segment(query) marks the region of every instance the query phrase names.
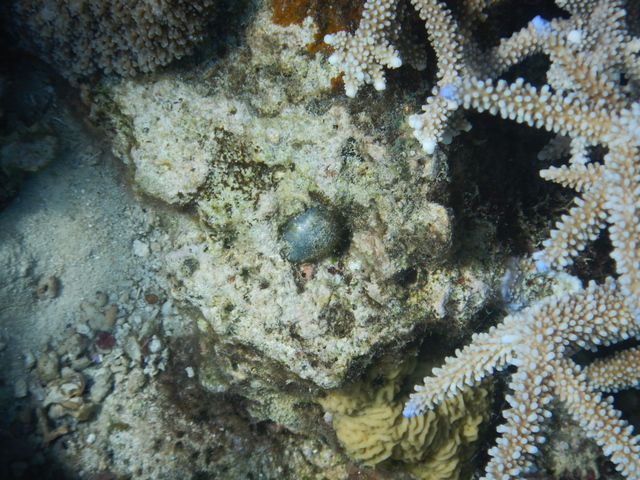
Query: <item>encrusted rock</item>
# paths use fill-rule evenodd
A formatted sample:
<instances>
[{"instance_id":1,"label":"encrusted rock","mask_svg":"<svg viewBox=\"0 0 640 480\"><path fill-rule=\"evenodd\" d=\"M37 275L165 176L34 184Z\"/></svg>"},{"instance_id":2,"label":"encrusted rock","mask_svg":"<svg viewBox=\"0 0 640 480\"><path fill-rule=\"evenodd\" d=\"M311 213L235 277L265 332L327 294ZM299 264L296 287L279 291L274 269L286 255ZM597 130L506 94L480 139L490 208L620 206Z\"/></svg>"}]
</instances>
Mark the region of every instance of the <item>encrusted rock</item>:
<instances>
[{"instance_id":1,"label":"encrusted rock","mask_svg":"<svg viewBox=\"0 0 640 480\"><path fill-rule=\"evenodd\" d=\"M89 397L93 403L100 404L111 391L113 387L113 373L107 369L102 368L93 377L93 382L90 388Z\"/></svg>"},{"instance_id":2,"label":"encrusted rock","mask_svg":"<svg viewBox=\"0 0 640 480\"><path fill-rule=\"evenodd\" d=\"M40 355L37 362L36 373L41 382L46 383L58 378L59 374L59 358L55 351L47 351Z\"/></svg>"},{"instance_id":3,"label":"encrusted rock","mask_svg":"<svg viewBox=\"0 0 640 480\"><path fill-rule=\"evenodd\" d=\"M47 385L48 392L43 402L43 406L48 406L55 403L71 409L76 408L82 403L81 397L84 391L85 385L85 381L83 375L78 372L73 374L52 382Z\"/></svg>"},{"instance_id":4,"label":"encrusted rock","mask_svg":"<svg viewBox=\"0 0 640 480\"><path fill-rule=\"evenodd\" d=\"M27 172L37 172L53 160L57 154L58 150L58 137L46 134L29 134L5 146L0 148L0 167L6 170L17 170Z\"/></svg>"},{"instance_id":5,"label":"encrusted rock","mask_svg":"<svg viewBox=\"0 0 640 480\"><path fill-rule=\"evenodd\" d=\"M303 45L313 42L314 27L282 29L261 18L246 29L247 42L203 74L194 71L188 81L170 74L101 83L101 96L93 111L100 123L106 115L115 153L132 167L136 187L145 194L179 206L189 205L196 218L187 218L172 238L174 248L162 258L172 286L171 297L195 307L203 355L197 377L212 391L237 391L258 401L265 417L273 418L287 409L273 406L291 390L307 391L311 388L336 388L391 345L399 347L427 330L446 329L459 336L493 293L499 275L490 246L462 262L451 257L454 219L448 204L446 157L442 153L427 155L402 123L414 100L391 90L379 103L354 105L334 95L323 56L310 57ZM329 212L328 240L317 250L298 255L285 234L292 218L300 219L304 212ZM151 344L139 348L148 337L135 330L118 337L127 356L150 376L166 363ZM129 325L145 325L144 317L137 313L128 316ZM226 356L212 352L222 344L230 346ZM122 299L123 304L130 303L132 295ZM146 243L146 231L139 238Z\"/></svg>"},{"instance_id":6,"label":"encrusted rock","mask_svg":"<svg viewBox=\"0 0 640 480\"><path fill-rule=\"evenodd\" d=\"M128 377L125 387L125 391L126 391L128 395L133 396L143 387L146 381L146 376L140 368L133 369Z\"/></svg>"},{"instance_id":7,"label":"encrusted rock","mask_svg":"<svg viewBox=\"0 0 640 480\"><path fill-rule=\"evenodd\" d=\"M142 361L142 352L141 347L137 339L134 335L129 335L125 341L123 347L124 351L130 359L134 362L138 364Z\"/></svg>"},{"instance_id":8,"label":"encrusted rock","mask_svg":"<svg viewBox=\"0 0 640 480\"><path fill-rule=\"evenodd\" d=\"M58 355L66 355L72 360L76 359L85 352L87 345L87 341L86 337L76 333L71 335L57 351Z\"/></svg>"},{"instance_id":9,"label":"encrusted rock","mask_svg":"<svg viewBox=\"0 0 640 480\"><path fill-rule=\"evenodd\" d=\"M23 398L27 396L28 392L28 386L26 380L23 378L19 378L15 381L14 386L14 397L17 398Z\"/></svg>"},{"instance_id":10,"label":"encrusted rock","mask_svg":"<svg viewBox=\"0 0 640 480\"><path fill-rule=\"evenodd\" d=\"M36 363L36 359L34 354L30 351L26 351L24 355L24 365L26 370L30 370L35 367Z\"/></svg>"}]
</instances>

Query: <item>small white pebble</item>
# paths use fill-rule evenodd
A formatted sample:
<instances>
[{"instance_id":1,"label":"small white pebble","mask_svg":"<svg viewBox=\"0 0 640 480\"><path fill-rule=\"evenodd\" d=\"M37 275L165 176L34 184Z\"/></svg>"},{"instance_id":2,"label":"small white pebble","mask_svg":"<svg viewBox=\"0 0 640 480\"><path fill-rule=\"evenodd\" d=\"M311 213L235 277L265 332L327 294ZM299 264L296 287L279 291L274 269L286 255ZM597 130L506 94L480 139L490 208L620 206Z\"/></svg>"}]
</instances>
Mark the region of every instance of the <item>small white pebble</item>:
<instances>
[{"instance_id":1,"label":"small white pebble","mask_svg":"<svg viewBox=\"0 0 640 480\"><path fill-rule=\"evenodd\" d=\"M14 387L14 397L17 398L23 398L27 396L28 392L28 388L26 380L24 378L20 378L15 382Z\"/></svg>"},{"instance_id":2,"label":"small white pebble","mask_svg":"<svg viewBox=\"0 0 640 480\"><path fill-rule=\"evenodd\" d=\"M348 270L357 271L361 269L361 265L359 262L355 261L350 261L347 265Z\"/></svg>"},{"instance_id":3,"label":"small white pebble","mask_svg":"<svg viewBox=\"0 0 640 480\"><path fill-rule=\"evenodd\" d=\"M133 254L139 257L146 257L148 256L150 252L149 245L146 243L136 239L136 240L133 241Z\"/></svg>"},{"instance_id":4,"label":"small white pebble","mask_svg":"<svg viewBox=\"0 0 640 480\"><path fill-rule=\"evenodd\" d=\"M162 342L155 336L153 336L151 340L148 344L148 348L149 352L154 353L155 353L159 352L162 348Z\"/></svg>"},{"instance_id":5,"label":"small white pebble","mask_svg":"<svg viewBox=\"0 0 640 480\"><path fill-rule=\"evenodd\" d=\"M163 315L167 315L171 314L173 305L171 300L167 300L162 306L161 308L161 312Z\"/></svg>"},{"instance_id":6,"label":"small white pebble","mask_svg":"<svg viewBox=\"0 0 640 480\"><path fill-rule=\"evenodd\" d=\"M24 355L24 365L26 370L30 370L34 367L36 363L36 359L34 355L31 351L27 351Z\"/></svg>"},{"instance_id":7,"label":"small white pebble","mask_svg":"<svg viewBox=\"0 0 640 480\"><path fill-rule=\"evenodd\" d=\"M195 374L194 369L190 366L188 367L186 367L185 370L187 374L188 378L193 378Z\"/></svg>"},{"instance_id":8,"label":"small white pebble","mask_svg":"<svg viewBox=\"0 0 640 480\"><path fill-rule=\"evenodd\" d=\"M86 324L80 324L76 326L76 332L81 335L89 336L91 334L91 330L89 326Z\"/></svg>"},{"instance_id":9,"label":"small white pebble","mask_svg":"<svg viewBox=\"0 0 640 480\"><path fill-rule=\"evenodd\" d=\"M276 130L278 129L271 128L267 128L265 131L265 135L268 142L274 145L276 145L280 142L281 138L280 133Z\"/></svg>"},{"instance_id":10,"label":"small white pebble","mask_svg":"<svg viewBox=\"0 0 640 480\"><path fill-rule=\"evenodd\" d=\"M93 444L94 443L96 439L96 435L93 433L92 433L88 435L86 439L86 443L91 444Z\"/></svg>"}]
</instances>

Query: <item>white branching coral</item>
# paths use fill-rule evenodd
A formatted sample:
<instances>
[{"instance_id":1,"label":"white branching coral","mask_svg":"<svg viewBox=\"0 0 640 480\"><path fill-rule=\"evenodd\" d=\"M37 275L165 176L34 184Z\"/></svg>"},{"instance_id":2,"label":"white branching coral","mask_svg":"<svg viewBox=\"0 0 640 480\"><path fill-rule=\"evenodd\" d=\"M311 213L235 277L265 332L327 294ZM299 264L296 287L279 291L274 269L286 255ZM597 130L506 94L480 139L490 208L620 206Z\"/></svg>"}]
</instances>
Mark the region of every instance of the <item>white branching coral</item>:
<instances>
[{"instance_id":1,"label":"white branching coral","mask_svg":"<svg viewBox=\"0 0 640 480\"><path fill-rule=\"evenodd\" d=\"M361 22L357 31L353 34L343 31L325 36L324 41L336 49L329 59L330 63L341 65L344 71L345 94L353 98L363 84L371 84L378 90L385 90L386 84L383 67L394 69L400 67L403 63L402 56L410 64L419 70L426 68L426 55L423 49L415 44L410 36L402 37L400 24L406 12L403 4L399 6L399 0L367 0L364 6Z\"/></svg>"},{"instance_id":2,"label":"white branching coral","mask_svg":"<svg viewBox=\"0 0 640 480\"><path fill-rule=\"evenodd\" d=\"M565 404L569 413L603 449L623 474L635 478L640 472L639 438L631 436L631 428L613 407L611 398L603 398L598 391L623 388L629 380L621 373L628 369L637 371L638 355L636 351L602 360L590 367L589 376L581 372L581 367L568 357L577 351L618 342L639 335L640 327L633 316L625 307L623 298L615 282L610 279L603 285L592 284L575 294L548 298L504 319L503 323L486 333L475 334L471 343L447 359L444 366L433 371L434 376L426 377L424 385L418 386L403 410L408 417L419 414L481 381L487 375L513 364L518 368L509 385L512 393L506 397L511 408L503 412L506 422L497 429L502 436L489 452L492 458L486 468L486 479L495 479L518 476L532 468L531 456L539 452L536 444L544 442L543 424L551 415L553 395Z\"/></svg>"},{"instance_id":3,"label":"white branching coral","mask_svg":"<svg viewBox=\"0 0 640 480\"><path fill-rule=\"evenodd\" d=\"M604 393L637 386L640 382L640 356L637 349L628 349L583 369L569 357L580 349L592 349L640 335L640 39L629 32L624 0L556 0L557 5L568 13L568 18L533 18L527 26L488 51L482 51L473 40L473 23L486 20L484 10L490 0L466 0L456 7L456 19L443 2L432 0L410 0L425 23L430 42L438 57L438 80L421 114L410 116L409 122L426 152L433 152L438 143L446 143L452 136L469 127L463 120L462 110L471 108L559 134L556 140L540 154L541 159L569 155L568 165L542 170L541 177L577 190L575 205L557 223L539 252L520 262L520 273L538 270L538 274L563 270L604 228L608 228L617 277L599 285L592 283L571 295L551 296L505 318L503 323L486 333L478 334L420 386L404 409L407 416L419 414L509 364L517 368L510 381L509 409L504 411L505 424L500 426L497 445L491 449L485 478L506 480L530 471L553 400L564 402L570 414L601 447L626 477L640 479L640 450L637 438ZM518 78L513 84L499 78L502 72L534 53L544 53L550 60L546 84L539 89ZM606 148L602 160L591 159L591 147L600 145Z\"/></svg>"},{"instance_id":4,"label":"white branching coral","mask_svg":"<svg viewBox=\"0 0 640 480\"><path fill-rule=\"evenodd\" d=\"M344 82L347 96L354 97L360 85L365 84L373 84L377 90L385 89L385 79L382 67L396 68L402 65L400 54L390 41L398 39L399 27L396 20L397 14L396 6L399 0L370 0L365 3L363 15L360 25L355 35L343 31L325 36L325 42L336 47L336 52L328 59L331 63L343 65L345 71Z\"/></svg>"}]
</instances>

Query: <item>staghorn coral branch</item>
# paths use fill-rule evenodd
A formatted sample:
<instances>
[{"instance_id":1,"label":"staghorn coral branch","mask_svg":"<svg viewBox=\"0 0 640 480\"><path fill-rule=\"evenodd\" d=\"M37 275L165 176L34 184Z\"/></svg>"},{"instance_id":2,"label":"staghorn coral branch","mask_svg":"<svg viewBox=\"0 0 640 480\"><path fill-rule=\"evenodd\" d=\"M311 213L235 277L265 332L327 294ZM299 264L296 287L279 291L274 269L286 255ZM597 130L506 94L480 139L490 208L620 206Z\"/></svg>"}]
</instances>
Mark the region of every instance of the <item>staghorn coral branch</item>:
<instances>
[{"instance_id":1,"label":"staghorn coral branch","mask_svg":"<svg viewBox=\"0 0 640 480\"><path fill-rule=\"evenodd\" d=\"M580 369L570 359L560 359L554 369L555 383L555 391L559 398L566 406L573 419L583 428L588 437L593 438L596 442L616 465L616 468L627 477L636 478L640 471L640 448L638 444L640 437L631 435L633 428L625 421L620 418L621 414L613 407L611 398L602 399L601 395L597 393L593 386L588 384L585 375L580 373Z\"/></svg>"},{"instance_id":2,"label":"staghorn coral branch","mask_svg":"<svg viewBox=\"0 0 640 480\"><path fill-rule=\"evenodd\" d=\"M551 415L550 406L553 395L566 404L568 411L599 444L626 475L630 475L640 464L636 440L626 422L621 420L609 402L603 401L592 386L587 383L587 376L567 357L579 349L590 349L640 335L640 327L630 312L626 309L618 287L611 278L602 285L592 284L575 294L548 298L505 318L504 322L486 333L473 335L472 342L447 360L444 366L433 371L433 376L425 377L423 386L418 386L403 410L406 417L420 414L466 387L475 384L486 375L509 364L515 365L519 370L512 376L509 386L514 393L506 397L511 408L503 412L506 423L497 430L503 435L489 452L491 458L486 471L486 479L515 478L530 469L533 455L538 451L535 445L545 440L541 433L544 422ZM626 365L637 370L639 356L630 354L616 361L629 361ZM612 380L599 379L598 385L610 382L620 386L619 372ZM600 378L615 374L605 368L599 368ZM625 455L622 445L630 445L631 450Z\"/></svg>"},{"instance_id":3,"label":"staghorn coral branch","mask_svg":"<svg viewBox=\"0 0 640 480\"><path fill-rule=\"evenodd\" d=\"M598 359L584 369L584 373L589 379L589 381L597 390L605 392L616 392L620 390L636 387L640 384L640 348L636 347L616 353L604 359Z\"/></svg>"},{"instance_id":4,"label":"staghorn coral branch","mask_svg":"<svg viewBox=\"0 0 640 480\"><path fill-rule=\"evenodd\" d=\"M341 64L344 69L344 82L347 96L354 97L361 86L365 84L373 84L377 90L384 90L386 83L382 67L397 68L403 64L398 51L391 42L398 38L399 28L396 19L396 9L398 0L368 0L364 5L362 21L357 31L353 35L347 32L325 35L324 42L335 47L335 51L329 59L330 63Z\"/></svg>"},{"instance_id":5,"label":"staghorn coral branch","mask_svg":"<svg viewBox=\"0 0 640 480\"><path fill-rule=\"evenodd\" d=\"M503 412L506 423L497 427L497 432L502 435L488 452L491 458L485 469L485 478L518 477L522 472L531 471L533 464L533 457L538 453L538 449L535 445L543 442L544 438L541 433L547 420L551 416L549 408L553 398L549 384L550 378L549 372L543 372L532 379L528 371L520 371L514 375L514 380L520 385L536 384L537 394L534 402L529 399L530 391L525 388L514 389L514 393L505 397L511 407Z\"/></svg>"},{"instance_id":6,"label":"staghorn coral branch","mask_svg":"<svg viewBox=\"0 0 640 480\"><path fill-rule=\"evenodd\" d=\"M415 387L415 393L411 395L411 399L405 406L403 413L408 417L423 413L446 398L450 398L469 386L473 386L490 373L500 370L512 362L514 357L513 344L521 340L521 333L515 328L504 324L498 327L494 327L487 333L473 334L472 343L466 346L461 350L457 350L454 357L448 357L442 367L434 368L432 372L433 377L426 377L424 385ZM475 362L469 363L468 358L473 358Z\"/></svg>"},{"instance_id":7,"label":"staghorn coral branch","mask_svg":"<svg viewBox=\"0 0 640 480\"><path fill-rule=\"evenodd\" d=\"M572 258L585 248L588 242L595 240L604 227L606 215L602 208L601 201L602 195L606 194L606 189L600 184L588 190L581 198L577 197L574 201L576 205L570 210L568 215L563 215L552 230L548 239L543 242L544 251L536 252L533 257L539 264L539 268L544 269L551 265L559 265L564 267L572 263Z\"/></svg>"},{"instance_id":8,"label":"staghorn coral branch","mask_svg":"<svg viewBox=\"0 0 640 480\"><path fill-rule=\"evenodd\" d=\"M552 167L548 169L544 169L540 171L541 177L547 180L556 182L566 187L572 188L579 192L583 192L589 190L604 174L606 169L603 165L591 163L587 164L581 163L575 163L570 166Z\"/></svg>"},{"instance_id":9,"label":"staghorn coral branch","mask_svg":"<svg viewBox=\"0 0 640 480\"><path fill-rule=\"evenodd\" d=\"M572 188L583 194L568 213L558 222L539 252L521 261L517 272L524 277L535 267L540 275L554 276L553 270L563 270L603 229L608 227L618 279L589 284L572 295L550 296L504 318L502 324L472 338L470 344L459 350L418 387L403 410L406 416L418 415L510 364L518 368L509 385L513 393L506 398L511 408L504 411L505 424L497 428L501 436L491 450L485 478L508 480L531 470L546 420L551 414L549 405L554 398L564 402L569 412L628 478L640 478L640 452L637 439L613 405L599 393L639 385L640 363L637 349L627 350L587 367L584 372L568 357L577 351L615 343L640 334L640 39L628 33L624 0L555 0L571 16L548 20L535 16L525 28L483 53L474 40L474 23L488 20L484 10L490 2L482 0L466 0L456 9L457 19L444 2L435 0L410 0L421 17L438 61L437 81L420 114L409 116L409 124L427 154L469 126L460 120L464 109L483 111L561 135L554 145L542 152L540 158L570 153L569 165L541 170L542 177ZM498 78L504 71L536 52L544 52L551 61L546 84L538 89L521 78L512 83ZM601 163L593 163L588 146L602 145L608 150ZM341 55L357 54L347 48Z\"/></svg>"}]
</instances>

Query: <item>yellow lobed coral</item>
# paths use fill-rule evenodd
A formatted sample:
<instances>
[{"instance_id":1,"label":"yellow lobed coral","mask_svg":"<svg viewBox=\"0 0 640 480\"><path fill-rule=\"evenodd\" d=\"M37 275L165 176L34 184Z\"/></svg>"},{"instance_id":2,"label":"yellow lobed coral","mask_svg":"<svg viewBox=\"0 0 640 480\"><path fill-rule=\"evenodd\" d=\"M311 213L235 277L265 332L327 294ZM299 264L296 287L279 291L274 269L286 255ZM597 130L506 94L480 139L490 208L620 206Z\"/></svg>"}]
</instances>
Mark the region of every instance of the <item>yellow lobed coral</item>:
<instances>
[{"instance_id":1,"label":"yellow lobed coral","mask_svg":"<svg viewBox=\"0 0 640 480\"><path fill-rule=\"evenodd\" d=\"M407 469L419 478L431 480L457 480L472 472L470 463L476 450L472 444L478 439L482 427L488 419L491 400L488 384L484 384L445 401L433 410L428 411L424 415L407 418L401 413L407 396L401 393L402 382L416 369L416 362L414 358L385 372L381 371L384 367L370 369L365 378L341 390L330 392L320 402L327 412L332 414L332 423L338 438L348 455L366 465L375 465L386 460L397 460L405 463Z\"/></svg>"}]
</instances>

